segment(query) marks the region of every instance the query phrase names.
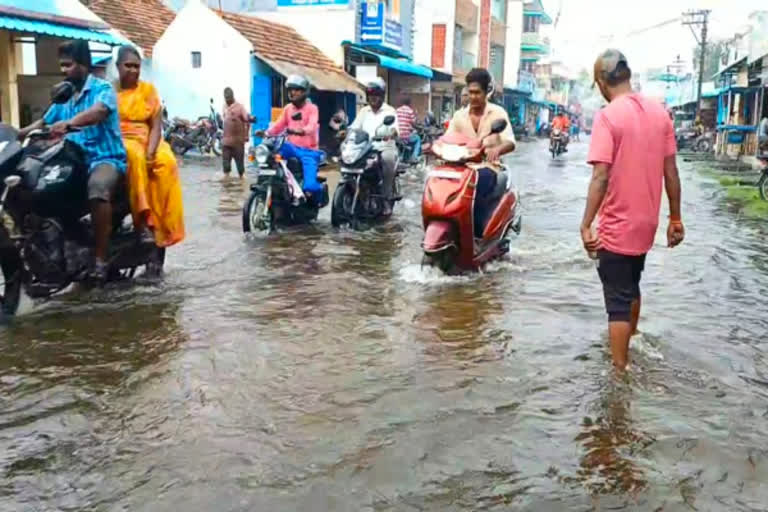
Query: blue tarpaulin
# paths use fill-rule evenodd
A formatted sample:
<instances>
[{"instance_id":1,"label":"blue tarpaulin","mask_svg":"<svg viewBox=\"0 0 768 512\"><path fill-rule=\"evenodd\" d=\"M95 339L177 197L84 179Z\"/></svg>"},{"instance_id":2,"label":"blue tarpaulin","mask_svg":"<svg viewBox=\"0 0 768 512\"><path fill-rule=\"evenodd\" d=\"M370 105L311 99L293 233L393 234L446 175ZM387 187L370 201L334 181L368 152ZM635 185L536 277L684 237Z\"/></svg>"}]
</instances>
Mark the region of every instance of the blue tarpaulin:
<instances>
[{"instance_id":1,"label":"blue tarpaulin","mask_svg":"<svg viewBox=\"0 0 768 512\"><path fill-rule=\"evenodd\" d=\"M0 15L0 29L19 32L39 34L66 39L79 39L113 45L121 45L129 42L106 32L83 28L52 22L27 19L5 15Z\"/></svg>"},{"instance_id":2,"label":"blue tarpaulin","mask_svg":"<svg viewBox=\"0 0 768 512\"><path fill-rule=\"evenodd\" d=\"M434 72L430 68L420 65L415 64L410 61L402 59L398 59L370 51L366 50L355 45L350 45L351 49L358 53L376 58L380 66L403 73L421 76L432 80Z\"/></svg>"}]
</instances>

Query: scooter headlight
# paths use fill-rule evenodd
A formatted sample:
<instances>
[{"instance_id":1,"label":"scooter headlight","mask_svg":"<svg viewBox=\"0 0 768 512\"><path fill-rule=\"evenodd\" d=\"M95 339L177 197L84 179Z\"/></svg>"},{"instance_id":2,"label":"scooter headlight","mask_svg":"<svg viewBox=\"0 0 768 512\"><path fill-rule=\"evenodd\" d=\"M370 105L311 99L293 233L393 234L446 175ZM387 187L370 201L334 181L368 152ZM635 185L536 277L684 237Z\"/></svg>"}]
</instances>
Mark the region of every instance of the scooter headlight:
<instances>
[{"instance_id":1,"label":"scooter headlight","mask_svg":"<svg viewBox=\"0 0 768 512\"><path fill-rule=\"evenodd\" d=\"M258 165L267 165L270 154L270 150L267 147L263 145L259 145L255 150L254 154L255 160Z\"/></svg>"}]
</instances>

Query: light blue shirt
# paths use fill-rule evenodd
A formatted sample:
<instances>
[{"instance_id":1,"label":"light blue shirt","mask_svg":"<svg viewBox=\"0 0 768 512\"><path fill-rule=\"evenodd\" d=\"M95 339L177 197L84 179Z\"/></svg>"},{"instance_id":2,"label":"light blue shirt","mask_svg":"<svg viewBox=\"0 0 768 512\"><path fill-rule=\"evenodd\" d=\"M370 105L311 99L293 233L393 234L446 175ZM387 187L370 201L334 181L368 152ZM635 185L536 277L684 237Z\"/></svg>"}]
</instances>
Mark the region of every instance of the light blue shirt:
<instances>
[{"instance_id":1,"label":"light blue shirt","mask_svg":"<svg viewBox=\"0 0 768 512\"><path fill-rule=\"evenodd\" d=\"M98 103L102 103L109 111L106 119L99 124L83 127L81 131L68 134L66 138L78 145L84 150L91 171L100 163L112 163L120 173L124 173L126 169L126 154L120 129L116 94L110 83L89 74L81 92L77 93L65 104L53 104L44 117L45 124L50 124L61 121L67 121Z\"/></svg>"}]
</instances>

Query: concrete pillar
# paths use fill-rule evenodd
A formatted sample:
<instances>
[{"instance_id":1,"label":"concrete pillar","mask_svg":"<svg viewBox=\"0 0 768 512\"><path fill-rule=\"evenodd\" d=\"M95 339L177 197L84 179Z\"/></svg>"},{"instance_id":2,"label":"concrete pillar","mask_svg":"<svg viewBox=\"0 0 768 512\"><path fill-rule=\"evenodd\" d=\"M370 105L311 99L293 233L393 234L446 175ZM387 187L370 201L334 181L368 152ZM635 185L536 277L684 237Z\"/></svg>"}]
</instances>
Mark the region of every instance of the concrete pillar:
<instances>
[{"instance_id":1,"label":"concrete pillar","mask_svg":"<svg viewBox=\"0 0 768 512\"><path fill-rule=\"evenodd\" d=\"M21 50L13 41L13 33L6 31L0 31L0 114L2 118L2 122L10 124L18 128L20 123L20 118L18 88L17 77L21 72L22 61Z\"/></svg>"}]
</instances>

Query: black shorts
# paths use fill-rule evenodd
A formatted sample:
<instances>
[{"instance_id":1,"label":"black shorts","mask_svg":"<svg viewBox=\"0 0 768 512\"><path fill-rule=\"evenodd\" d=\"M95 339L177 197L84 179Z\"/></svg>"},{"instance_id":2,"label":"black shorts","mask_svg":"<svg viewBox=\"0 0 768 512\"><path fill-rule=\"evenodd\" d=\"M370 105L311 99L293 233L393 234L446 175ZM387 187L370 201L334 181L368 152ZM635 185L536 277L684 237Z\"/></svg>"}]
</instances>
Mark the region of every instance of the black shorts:
<instances>
[{"instance_id":1,"label":"black shorts","mask_svg":"<svg viewBox=\"0 0 768 512\"><path fill-rule=\"evenodd\" d=\"M640 297L640 279L645 265L646 255L632 256L623 255L600 249L598 253L598 271L603 287L606 309L610 321L626 322L630 321L631 303Z\"/></svg>"}]
</instances>

